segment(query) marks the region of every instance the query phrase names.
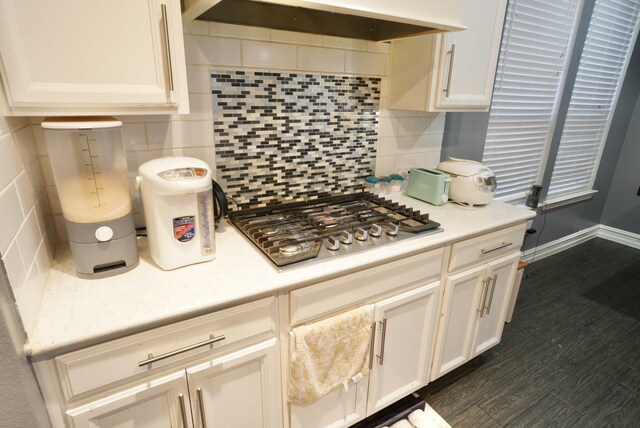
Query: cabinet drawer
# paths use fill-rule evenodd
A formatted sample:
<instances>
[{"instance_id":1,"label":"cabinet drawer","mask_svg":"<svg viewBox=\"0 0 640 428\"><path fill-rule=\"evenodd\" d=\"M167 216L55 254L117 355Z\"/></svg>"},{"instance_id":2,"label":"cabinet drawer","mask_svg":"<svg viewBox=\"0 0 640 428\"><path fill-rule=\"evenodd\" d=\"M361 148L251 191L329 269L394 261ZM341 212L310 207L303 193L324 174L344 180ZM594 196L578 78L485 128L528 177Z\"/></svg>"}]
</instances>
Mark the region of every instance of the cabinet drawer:
<instances>
[{"instance_id":1,"label":"cabinet drawer","mask_svg":"<svg viewBox=\"0 0 640 428\"><path fill-rule=\"evenodd\" d=\"M292 291L290 295L290 322L291 326L306 322L324 315L337 312L360 303L370 302L374 297L413 283L419 284L440 279L444 249L440 248L429 252L409 257L402 260L393 262L311 286Z\"/></svg>"},{"instance_id":2,"label":"cabinet drawer","mask_svg":"<svg viewBox=\"0 0 640 428\"><path fill-rule=\"evenodd\" d=\"M276 331L277 321L276 298L271 297L223 310L214 313L90 347L56 357L55 362L65 397L68 400L73 397L134 376L144 374L154 369L163 367L185 358L228 346L233 343L265 332ZM138 363L148 359L150 353L155 357L178 350L184 351L152 363L140 367ZM195 347L191 346L209 340L211 333L216 337L224 334L224 339L214 343Z\"/></svg>"},{"instance_id":3,"label":"cabinet drawer","mask_svg":"<svg viewBox=\"0 0 640 428\"><path fill-rule=\"evenodd\" d=\"M507 253L519 250L524 238L525 224L518 225L453 244L451 254L448 271L451 271L477 263L482 263Z\"/></svg>"}]
</instances>

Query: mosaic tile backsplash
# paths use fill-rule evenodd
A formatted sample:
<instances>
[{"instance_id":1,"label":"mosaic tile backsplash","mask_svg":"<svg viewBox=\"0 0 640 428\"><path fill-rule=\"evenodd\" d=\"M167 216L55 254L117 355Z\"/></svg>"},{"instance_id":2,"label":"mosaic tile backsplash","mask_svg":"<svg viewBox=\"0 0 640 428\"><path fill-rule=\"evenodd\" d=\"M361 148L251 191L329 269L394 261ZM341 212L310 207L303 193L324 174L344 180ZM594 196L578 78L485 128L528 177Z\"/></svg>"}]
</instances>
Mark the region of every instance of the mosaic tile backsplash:
<instances>
[{"instance_id":1,"label":"mosaic tile backsplash","mask_svg":"<svg viewBox=\"0 0 640 428\"><path fill-rule=\"evenodd\" d=\"M373 174L376 154L377 134L381 78L303 73L213 70L211 75L217 174L217 181L241 208L257 207L312 198L361 189L364 176Z\"/></svg>"}]
</instances>

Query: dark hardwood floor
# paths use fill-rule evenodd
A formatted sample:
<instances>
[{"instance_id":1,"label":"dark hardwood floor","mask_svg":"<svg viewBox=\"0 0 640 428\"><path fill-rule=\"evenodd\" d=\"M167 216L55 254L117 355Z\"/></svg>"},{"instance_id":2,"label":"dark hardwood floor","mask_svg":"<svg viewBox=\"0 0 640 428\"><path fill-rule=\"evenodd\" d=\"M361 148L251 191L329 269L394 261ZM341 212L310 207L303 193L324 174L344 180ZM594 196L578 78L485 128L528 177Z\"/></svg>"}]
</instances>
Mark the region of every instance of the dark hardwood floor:
<instances>
[{"instance_id":1,"label":"dark hardwood floor","mask_svg":"<svg viewBox=\"0 0 640 428\"><path fill-rule=\"evenodd\" d=\"M499 345L423 388L419 393L452 427L640 427L640 250L597 238L558 254L535 262L527 267L511 324L505 326L502 341Z\"/></svg>"}]
</instances>

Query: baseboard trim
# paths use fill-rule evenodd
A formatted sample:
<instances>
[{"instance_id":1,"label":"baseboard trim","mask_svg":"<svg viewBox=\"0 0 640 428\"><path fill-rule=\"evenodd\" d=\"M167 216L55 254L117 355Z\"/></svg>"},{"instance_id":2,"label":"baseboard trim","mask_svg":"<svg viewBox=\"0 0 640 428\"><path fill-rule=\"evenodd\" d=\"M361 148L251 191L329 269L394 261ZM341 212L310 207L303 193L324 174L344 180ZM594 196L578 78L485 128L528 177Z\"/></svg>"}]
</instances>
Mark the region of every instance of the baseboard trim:
<instances>
[{"instance_id":1,"label":"baseboard trim","mask_svg":"<svg viewBox=\"0 0 640 428\"><path fill-rule=\"evenodd\" d=\"M599 227L597 236L599 237L638 249L640 249L640 235L630 232L608 226L600 224Z\"/></svg>"},{"instance_id":2,"label":"baseboard trim","mask_svg":"<svg viewBox=\"0 0 640 428\"><path fill-rule=\"evenodd\" d=\"M536 260L540 260L568 249L594 238L598 237L622 244L630 247L640 249L640 234L637 234L608 226L599 224L558 239L553 241L528 250L523 253L523 259L528 262Z\"/></svg>"},{"instance_id":3,"label":"baseboard trim","mask_svg":"<svg viewBox=\"0 0 640 428\"><path fill-rule=\"evenodd\" d=\"M598 236L600 225L596 225L579 231L556 240L528 250L523 253L524 260L530 263L535 260L540 260L568 249L594 238Z\"/></svg>"}]
</instances>

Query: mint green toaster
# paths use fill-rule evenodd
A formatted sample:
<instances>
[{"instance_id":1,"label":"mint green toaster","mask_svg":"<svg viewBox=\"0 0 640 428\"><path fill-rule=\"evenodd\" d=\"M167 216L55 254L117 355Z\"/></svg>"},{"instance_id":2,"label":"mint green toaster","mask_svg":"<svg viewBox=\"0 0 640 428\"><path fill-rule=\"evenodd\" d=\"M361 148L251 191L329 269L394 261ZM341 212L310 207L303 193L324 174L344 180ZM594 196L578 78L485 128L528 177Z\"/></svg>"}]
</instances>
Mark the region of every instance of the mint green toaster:
<instances>
[{"instance_id":1,"label":"mint green toaster","mask_svg":"<svg viewBox=\"0 0 640 428\"><path fill-rule=\"evenodd\" d=\"M405 191L407 195L427 202L437 206L448 202L449 187L451 178L448 174L436 170L419 168L415 168L410 171L408 182Z\"/></svg>"}]
</instances>

